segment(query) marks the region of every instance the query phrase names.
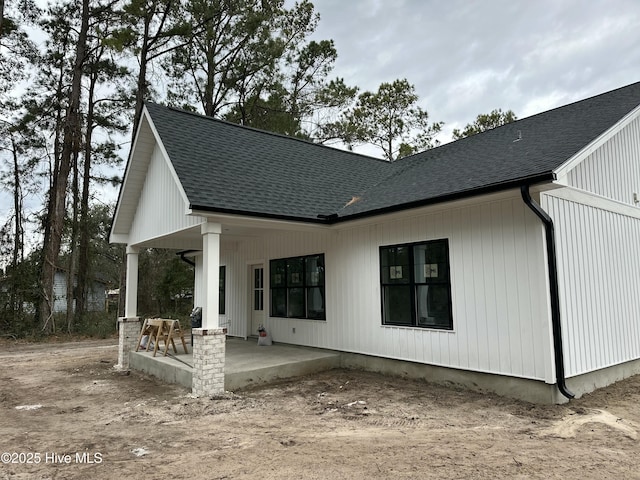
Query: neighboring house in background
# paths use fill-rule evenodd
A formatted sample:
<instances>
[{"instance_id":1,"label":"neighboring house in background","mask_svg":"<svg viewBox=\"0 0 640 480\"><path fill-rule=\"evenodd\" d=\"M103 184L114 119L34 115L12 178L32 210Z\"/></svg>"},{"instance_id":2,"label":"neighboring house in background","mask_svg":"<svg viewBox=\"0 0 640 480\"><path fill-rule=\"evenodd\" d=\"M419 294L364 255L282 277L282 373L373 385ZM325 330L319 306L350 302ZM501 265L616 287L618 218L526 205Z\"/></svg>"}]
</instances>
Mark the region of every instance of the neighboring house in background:
<instances>
[{"instance_id":1,"label":"neighboring house in background","mask_svg":"<svg viewBox=\"0 0 640 480\"><path fill-rule=\"evenodd\" d=\"M344 364L381 371L407 373L431 380L459 383L533 401L561 402L640 371L640 299L635 282L640 271L640 82L517 121L392 163L152 104L145 107L124 178L111 231L111 241L128 245L127 318L136 317L137 248L160 247L196 251L195 305L203 306L204 329L228 324L228 335L248 337L263 323L275 341L345 351ZM221 264L225 267L224 290L203 287L217 281ZM218 316L218 295L224 296L224 315Z\"/></svg>"},{"instance_id":2,"label":"neighboring house in background","mask_svg":"<svg viewBox=\"0 0 640 480\"><path fill-rule=\"evenodd\" d=\"M53 310L54 313L65 313L67 310L67 288L68 272L58 268L55 273L54 282L54 297L55 295ZM107 283L97 279L92 279L88 289L87 304L87 311L105 311L106 299ZM74 276L74 290L77 286L77 276ZM76 301L74 296L73 304L74 312Z\"/></svg>"}]
</instances>

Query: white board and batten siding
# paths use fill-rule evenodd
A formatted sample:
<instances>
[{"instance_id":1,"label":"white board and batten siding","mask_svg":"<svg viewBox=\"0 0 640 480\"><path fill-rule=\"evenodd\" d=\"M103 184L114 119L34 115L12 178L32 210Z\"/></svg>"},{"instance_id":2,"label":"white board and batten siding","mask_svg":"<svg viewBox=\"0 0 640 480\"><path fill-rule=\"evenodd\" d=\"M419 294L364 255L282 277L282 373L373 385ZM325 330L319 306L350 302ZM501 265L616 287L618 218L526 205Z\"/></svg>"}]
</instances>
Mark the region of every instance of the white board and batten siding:
<instances>
[{"instance_id":1,"label":"white board and batten siding","mask_svg":"<svg viewBox=\"0 0 640 480\"><path fill-rule=\"evenodd\" d=\"M630 205L637 205L640 200L640 112L635 118L567 173L567 184L576 188L583 190ZM634 192L638 197L638 202L634 202Z\"/></svg>"},{"instance_id":2,"label":"white board and batten siding","mask_svg":"<svg viewBox=\"0 0 640 480\"><path fill-rule=\"evenodd\" d=\"M638 250L640 243L640 218L626 215L561 197L559 191L557 195L543 195L542 204L552 217L555 224L566 376L570 377L615 365L640 358L640 296L638 292L640 261Z\"/></svg>"},{"instance_id":3,"label":"white board and batten siding","mask_svg":"<svg viewBox=\"0 0 640 480\"><path fill-rule=\"evenodd\" d=\"M569 377L615 365L640 358L640 296L637 291L640 268L640 209L634 198L634 192L640 198L640 117L637 115L567 172L565 179L568 187L541 195L541 204L554 220L556 235L566 373Z\"/></svg>"},{"instance_id":4,"label":"white board and batten siding","mask_svg":"<svg viewBox=\"0 0 640 480\"><path fill-rule=\"evenodd\" d=\"M266 323L275 341L325 348L455 368L541 380L554 384L547 278L542 225L523 203L518 194L509 198L417 215L402 214L402 218L341 227L317 233L301 232L270 233L263 237L239 242L234 249L221 251L221 263L227 265L227 310L230 335L246 336L249 301L249 268L251 264L263 262L265 267L265 309L269 308L268 274L270 259L325 253L326 321L279 318L268 318ZM381 325L380 246L443 239L449 240L454 331Z\"/></svg>"},{"instance_id":5,"label":"white board and batten siding","mask_svg":"<svg viewBox=\"0 0 640 480\"><path fill-rule=\"evenodd\" d=\"M147 240L157 242L158 238L199 225L204 221L202 217L186 215L188 204L161 149L156 144L153 151L133 222L129 234L128 245L144 244ZM203 248L199 237L193 245L186 245L183 239L179 239L175 245L166 243L161 246L168 248L189 249L199 249Z\"/></svg>"}]
</instances>

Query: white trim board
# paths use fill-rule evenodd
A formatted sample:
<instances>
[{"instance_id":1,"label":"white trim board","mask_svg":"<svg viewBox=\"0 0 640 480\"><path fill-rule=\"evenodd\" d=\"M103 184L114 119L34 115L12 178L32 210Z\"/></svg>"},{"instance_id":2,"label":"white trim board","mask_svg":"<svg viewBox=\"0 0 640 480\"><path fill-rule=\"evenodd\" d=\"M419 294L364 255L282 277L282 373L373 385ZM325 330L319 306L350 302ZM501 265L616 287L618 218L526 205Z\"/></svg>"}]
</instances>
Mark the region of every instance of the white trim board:
<instances>
[{"instance_id":1,"label":"white trim board","mask_svg":"<svg viewBox=\"0 0 640 480\"><path fill-rule=\"evenodd\" d=\"M614 200L583 190L572 187L566 187L560 189L544 192L544 194L582 204L634 218L640 219L640 208L636 207Z\"/></svg>"}]
</instances>

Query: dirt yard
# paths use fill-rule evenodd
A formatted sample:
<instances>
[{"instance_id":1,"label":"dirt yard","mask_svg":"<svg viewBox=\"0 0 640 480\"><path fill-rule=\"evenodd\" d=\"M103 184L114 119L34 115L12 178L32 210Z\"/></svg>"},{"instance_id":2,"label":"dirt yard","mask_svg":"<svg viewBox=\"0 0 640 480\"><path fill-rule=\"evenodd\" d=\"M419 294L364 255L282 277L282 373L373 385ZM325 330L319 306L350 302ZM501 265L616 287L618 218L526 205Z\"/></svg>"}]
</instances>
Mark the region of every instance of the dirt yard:
<instances>
[{"instance_id":1,"label":"dirt yard","mask_svg":"<svg viewBox=\"0 0 640 480\"><path fill-rule=\"evenodd\" d=\"M494 396L354 371L333 371L263 387L226 394L222 399L195 399L185 390L133 372L129 374L114 371L118 351L113 340L58 344L18 345L4 343L0 355L0 479L243 479L490 478L595 478L640 479L640 375L563 406L538 406Z\"/></svg>"}]
</instances>

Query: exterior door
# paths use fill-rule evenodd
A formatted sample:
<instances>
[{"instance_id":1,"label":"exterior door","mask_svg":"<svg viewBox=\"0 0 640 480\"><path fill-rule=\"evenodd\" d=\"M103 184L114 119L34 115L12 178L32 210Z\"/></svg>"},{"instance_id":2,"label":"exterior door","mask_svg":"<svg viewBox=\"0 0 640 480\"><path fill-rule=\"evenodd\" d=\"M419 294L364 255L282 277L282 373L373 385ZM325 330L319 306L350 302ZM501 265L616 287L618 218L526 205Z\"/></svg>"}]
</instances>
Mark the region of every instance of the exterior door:
<instances>
[{"instance_id":1,"label":"exterior door","mask_svg":"<svg viewBox=\"0 0 640 480\"><path fill-rule=\"evenodd\" d=\"M263 265L251 265L251 300L251 320L249 336L257 336L259 326L263 324L265 319L264 304L264 269Z\"/></svg>"}]
</instances>

